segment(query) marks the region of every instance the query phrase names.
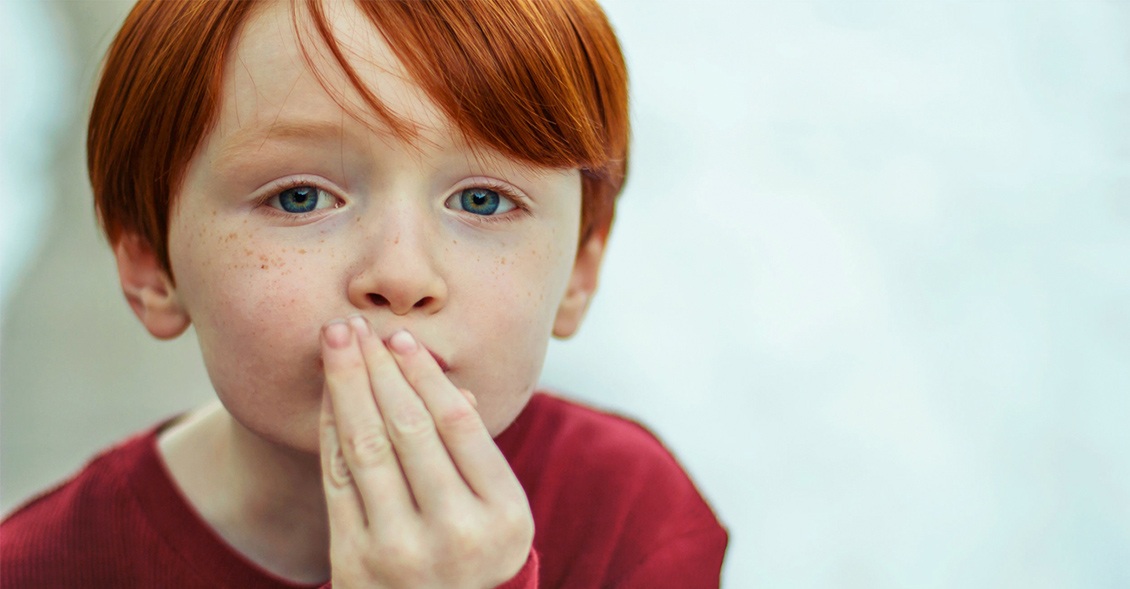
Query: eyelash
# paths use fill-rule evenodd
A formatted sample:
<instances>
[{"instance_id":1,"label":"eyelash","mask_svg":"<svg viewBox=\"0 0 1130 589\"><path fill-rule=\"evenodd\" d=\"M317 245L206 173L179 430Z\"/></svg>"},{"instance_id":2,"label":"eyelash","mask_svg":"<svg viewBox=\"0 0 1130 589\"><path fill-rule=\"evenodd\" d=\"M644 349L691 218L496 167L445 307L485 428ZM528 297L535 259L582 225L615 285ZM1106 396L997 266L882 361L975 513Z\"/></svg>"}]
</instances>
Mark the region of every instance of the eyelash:
<instances>
[{"instance_id":1,"label":"eyelash","mask_svg":"<svg viewBox=\"0 0 1130 589\"><path fill-rule=\"evenodd\" d=\"M271 187L269 193L259 200L255 205L259 208L265 209L267 213L282 219L293 221L306 220L315 216L323 215L328 211L340 208L344 203L344 199L336 195L334 191L322 187L322 183L313 181L309 178L298 177L288 179ZM310 187L338 201L330 208L316 208L306 213L290 213L270 205L271 200L280 197L283 192L297 187Z\"/></svg>"},{"instance_id":2,"label":"eyelash","mask_svg":"<svg viewBox=\"0 0 1130 589\"><path fill-rule=\"evenodd\" d=\"M307 178L300 177L288 179L271 187L269 193L259 200L255 205L266 210L266 212L279 218L293 221L304 220L314 216L323 214L327 211L339 208L344 204L343 199L337 196L334 191L322 188L320 183ZM495 192L515 205L512 210L499 215L480 215L449 208L468 221L481 224L512 223L530 212L525 197L513 189L499 182L486 179L478 179L458 188L445 197L444 202L453 195L469 189L484 188ZM304 213L290 213L279 209L269 204L271 200L277 198L284 192L292 188L309 186L337 200L334 206L323 209L317 209Z\"/></svg>"},{"instance_id":3,"label":"eyelash","mask_svg":"<svg viewBox=\"0 0 1130 589\"><path fill-rule=\"evenodd\" d=\"M496 192L502 197L507 199L515 206L512 210L499 215L478 215L456 209L450 209L465 219L471 222L483 224L512 223L529 213L529 209L526 198L513 189L499 182L488 179L477 179L472 182L458 188L448 194L444 201L465 190L483 188Z\"/></svg>"}]
</instances>

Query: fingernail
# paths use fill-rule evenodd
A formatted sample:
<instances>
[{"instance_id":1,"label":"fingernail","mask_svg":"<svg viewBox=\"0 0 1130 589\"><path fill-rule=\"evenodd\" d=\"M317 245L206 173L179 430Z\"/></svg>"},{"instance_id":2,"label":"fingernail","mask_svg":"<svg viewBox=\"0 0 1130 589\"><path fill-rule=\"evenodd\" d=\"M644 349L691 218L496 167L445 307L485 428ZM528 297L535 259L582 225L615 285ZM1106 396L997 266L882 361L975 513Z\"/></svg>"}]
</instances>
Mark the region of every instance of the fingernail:
<instances>
[{"instance_id":1,"label":"fingernail","mask_svg":"<svg viewBox=\"0 0 1130 589\"><path fill-rule=\"evenodd\" d=\"M358 333L364 335L369 335L371 331L368 321L362 315L353 315L348 318L349 322Z\"/></svg>"},{"instance_id":2,"label":"fingernail","mask_svg":"<svg viewBox=\"0 0 1130 589\"><path fill-rule=\"evenodd\" d=\"M417 348L415 339L406 330L399 330L390 339L389 343L391 348L395 351L401 354L408 354L414 352Z\"/></svg>"},{"instance_id":3,"label":"fingernail","mask_svg":"<svg viewBox=\"0 0 1130 589\"><path fill-rule=\"evenodd\" d=\"M335 348L343 348L349 345L351 336L349 327L344 321L338 320L334 320L327 324L323 329L324 338L329 346Z\"/></svg>"}]
</instances>

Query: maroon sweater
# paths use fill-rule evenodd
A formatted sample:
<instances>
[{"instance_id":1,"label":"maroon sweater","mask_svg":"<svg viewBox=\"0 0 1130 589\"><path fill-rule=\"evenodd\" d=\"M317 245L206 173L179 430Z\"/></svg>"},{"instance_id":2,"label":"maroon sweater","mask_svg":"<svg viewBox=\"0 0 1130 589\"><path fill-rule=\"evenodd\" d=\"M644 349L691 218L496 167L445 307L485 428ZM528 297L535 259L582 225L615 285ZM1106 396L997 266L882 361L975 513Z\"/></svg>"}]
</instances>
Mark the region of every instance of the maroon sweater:
<instances>
[{"instance_id":1,"label":"maroon sweater","mask_svg":"<svg viewBox=\"0 0 1130 589\"><path fill-rule=\"evenodd\" d=\"M635 423L544 394L535 395L514 423L495 439L527 493L535 521L534 551L524 570L505 588L668 588L689 589L717 587L728 536L680 466L655 437ZM71 480L35 498L11 514L0 527L0 584L6 589L29 587L197 587L282 588L299 586L272 576L226 545L194 511L173 483L158 453L156 427L99 455Z\"/></svg>"}]
</instances>

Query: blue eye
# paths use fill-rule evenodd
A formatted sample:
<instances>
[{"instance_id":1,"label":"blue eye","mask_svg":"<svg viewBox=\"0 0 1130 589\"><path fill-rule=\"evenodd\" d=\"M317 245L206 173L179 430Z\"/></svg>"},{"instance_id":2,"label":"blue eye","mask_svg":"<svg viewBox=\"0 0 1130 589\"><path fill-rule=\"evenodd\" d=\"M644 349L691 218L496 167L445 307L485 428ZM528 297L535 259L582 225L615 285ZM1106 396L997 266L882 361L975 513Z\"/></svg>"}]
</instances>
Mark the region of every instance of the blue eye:
<instances>
[{"instance_id":1,"label":"blue eye","mask_svg":"<svg viewBox=\"0 0 1130 589\"><path fill-rule=\"evenodd\" d=\"M504 213L514 209L515 205L510 199L500 195L497 191L481 187L475 187L462 190L450 197L448 201L448 206L455 207L476 215L487 216Z\"/></svg>"},{"instance_id":2,"label":"blue eye","mask_svg":"<svg viewBox=\"0 0 1130 589\"><path fill-rule=\"evenodd\" d=\"M267 203L271 206L292 214L302 214L311 212L318 209L328 208L336 205L335 199L325 191L309 185L303 185L286 189L271 198Z\"/></svg>"},{"instance_id":3,"label":"blue eye","mask_svg":"<svg viewBox=\"0 0 1130 589\"><path fill-rule=\"evenodd\" d=\"M463 209L469 212L481 215L491 215L498 209L501 199L499 195L495 192L490 190L479 188L474 188L461 191L460 196L460 201Z\"/></svg>"}]
</instances>

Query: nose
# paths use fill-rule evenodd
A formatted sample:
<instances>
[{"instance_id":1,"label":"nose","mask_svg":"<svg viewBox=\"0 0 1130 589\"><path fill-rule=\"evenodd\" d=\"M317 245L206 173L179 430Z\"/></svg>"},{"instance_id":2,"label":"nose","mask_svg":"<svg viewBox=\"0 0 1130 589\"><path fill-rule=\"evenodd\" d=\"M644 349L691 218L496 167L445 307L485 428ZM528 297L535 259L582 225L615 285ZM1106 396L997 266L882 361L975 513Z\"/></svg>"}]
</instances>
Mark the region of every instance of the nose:
<instances>
[{"instance_id":1,"label":"nose","mask_svg":"<svg viewBox=\"0 0 1130 589\"><path fill-rule=\"evenodd\" d=\"M350 278L348 289L348 297L353 306L361 310L386 309L401 317L416 312L429 315L439 311L446 303L448 292L447 284L439 268L437 240L430 238L427 224L417 215L402 211L372 223L362 221L361 262Z\"/></svg>"}]
</instances>

